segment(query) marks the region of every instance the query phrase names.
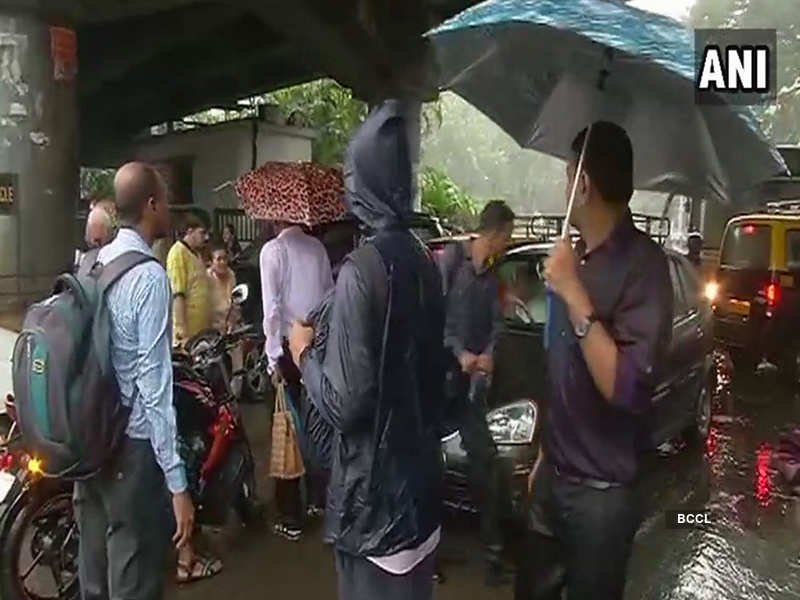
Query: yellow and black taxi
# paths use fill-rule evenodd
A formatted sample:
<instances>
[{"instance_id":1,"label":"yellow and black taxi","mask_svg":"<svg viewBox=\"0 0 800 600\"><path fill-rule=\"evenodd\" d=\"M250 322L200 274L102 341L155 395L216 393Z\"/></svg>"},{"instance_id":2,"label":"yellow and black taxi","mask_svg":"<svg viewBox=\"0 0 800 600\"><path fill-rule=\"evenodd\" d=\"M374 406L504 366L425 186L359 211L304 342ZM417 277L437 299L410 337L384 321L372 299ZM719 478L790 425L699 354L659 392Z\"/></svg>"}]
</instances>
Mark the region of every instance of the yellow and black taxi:
<instances>
[{"instance_id":1,"label":"yellow and black taxi","mask_svg":"<svg viewBox=\"0 0 800 600\"><path fill-rule=\"evenodd\" d=\"M790 382L800 382L800 312L800 200L770 202L762 212L732 217L726 226L721 243L719 262L713 277L706 285L706 295L713 305L715 341L729 351L737 369L744 372L759 367L776 368Z\"/></svg>"}]
</instances>

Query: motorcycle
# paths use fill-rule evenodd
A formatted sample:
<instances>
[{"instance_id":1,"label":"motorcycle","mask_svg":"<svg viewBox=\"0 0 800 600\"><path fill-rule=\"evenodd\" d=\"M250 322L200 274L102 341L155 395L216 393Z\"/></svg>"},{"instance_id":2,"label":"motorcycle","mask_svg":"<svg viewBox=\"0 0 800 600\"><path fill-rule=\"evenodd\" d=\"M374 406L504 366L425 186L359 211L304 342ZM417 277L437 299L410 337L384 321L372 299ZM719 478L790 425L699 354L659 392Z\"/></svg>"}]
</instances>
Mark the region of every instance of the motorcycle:
<instances>
[{"instance_id":1,"label":"motorcycle","mask_svg":"<svg viewBox=\"0 0 800 600\"><path fill-rule=\"evenodd\" d=\"M260 516L262 507L255 494L254 458L241 420L238 402L225 359L228 351L250 332L251 327L243 327L203 342L187 343L187 350L173 353L173 392L181 449L196 510L197 522L202 525L219 526L224 524L232 507L244 525L250 524ZM72 506L72 482L43 476L41 460L29 453L17 424L13 396L6 397L6 411L11 423L7 434L0 439L0 556L0 596L5 600L72 600L79 597L78 560L79 534ZM233 302L238 303L247 298L247 285L234 287Z\"/></svg>"}]
</instances>

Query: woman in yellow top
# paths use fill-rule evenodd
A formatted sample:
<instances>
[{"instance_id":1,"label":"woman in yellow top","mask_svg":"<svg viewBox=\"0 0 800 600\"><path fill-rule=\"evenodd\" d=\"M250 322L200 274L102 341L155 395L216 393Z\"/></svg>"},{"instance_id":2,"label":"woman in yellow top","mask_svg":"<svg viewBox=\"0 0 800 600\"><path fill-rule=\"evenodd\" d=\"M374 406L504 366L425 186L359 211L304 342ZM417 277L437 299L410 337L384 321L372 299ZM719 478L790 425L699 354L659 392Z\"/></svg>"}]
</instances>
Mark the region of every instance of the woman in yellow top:
<instances>
[{"instance_id":1,"label":"woman in yellow top","mask_svg":"<svg viewBox=\"0 0 800 600\"><path fill-rule=\"evenodd\" d=\"M173 296L173 345L181 345L199 332L211 326L211 293L206 268L200 254L209 238L207 225L198 217L190 214L186 218L183 237L174 243L167 256L166 270L171 284Z\"/></svg>"}]
</instances>

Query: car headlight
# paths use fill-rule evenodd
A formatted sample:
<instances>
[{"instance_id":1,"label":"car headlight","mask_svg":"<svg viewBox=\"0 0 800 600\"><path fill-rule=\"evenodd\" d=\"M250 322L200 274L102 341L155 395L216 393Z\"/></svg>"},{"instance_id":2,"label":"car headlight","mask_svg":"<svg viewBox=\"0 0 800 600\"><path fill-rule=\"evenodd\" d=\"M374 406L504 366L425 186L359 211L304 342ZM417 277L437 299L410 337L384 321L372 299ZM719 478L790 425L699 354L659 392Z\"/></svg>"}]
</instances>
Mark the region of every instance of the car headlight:
<instances>
[{"instance_id":1,"label":"car headlight","mask_svg":"<svg viewBox=\"0 0 800 600\"><path fill-rule=\"evenodd\" d=\"M719 290L719 284L715 281L709 281L705 287L704 294L707 300L712 303L716 300Z\"/></svg>"},{"instance_id":2,"label":"car headlight","mask_svg":"<svg viewBox=\"0 0 800 600\"><path fill-rule=\"evenodd\" d=\"M525 400L513 403L491 411L487 415L488 428L495 443L501 445L528 444L532 442L536 427L538 415L538 408L534 401Z\"/></svg>"}]
</instances>

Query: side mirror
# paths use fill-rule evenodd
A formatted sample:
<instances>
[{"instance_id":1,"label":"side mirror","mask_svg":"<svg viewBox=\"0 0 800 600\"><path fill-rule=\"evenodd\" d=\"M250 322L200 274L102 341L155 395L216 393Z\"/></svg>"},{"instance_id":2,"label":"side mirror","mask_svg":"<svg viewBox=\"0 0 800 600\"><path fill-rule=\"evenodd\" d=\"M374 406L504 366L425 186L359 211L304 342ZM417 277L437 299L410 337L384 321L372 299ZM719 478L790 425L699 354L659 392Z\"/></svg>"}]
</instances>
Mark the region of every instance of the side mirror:
<instances>
[{"instance_id":1,"label":"side mirror","mask_svg":"<svg viewBox=\"0 0 800 600\"><path fill-rule=\"evenodd\" d=\"M242 283L237 285L233 288L231 297L232 303L236 305L240 305L244 303L248 299L249 295L249 288L246 283Z\"/></svg>"}]
</instances>

